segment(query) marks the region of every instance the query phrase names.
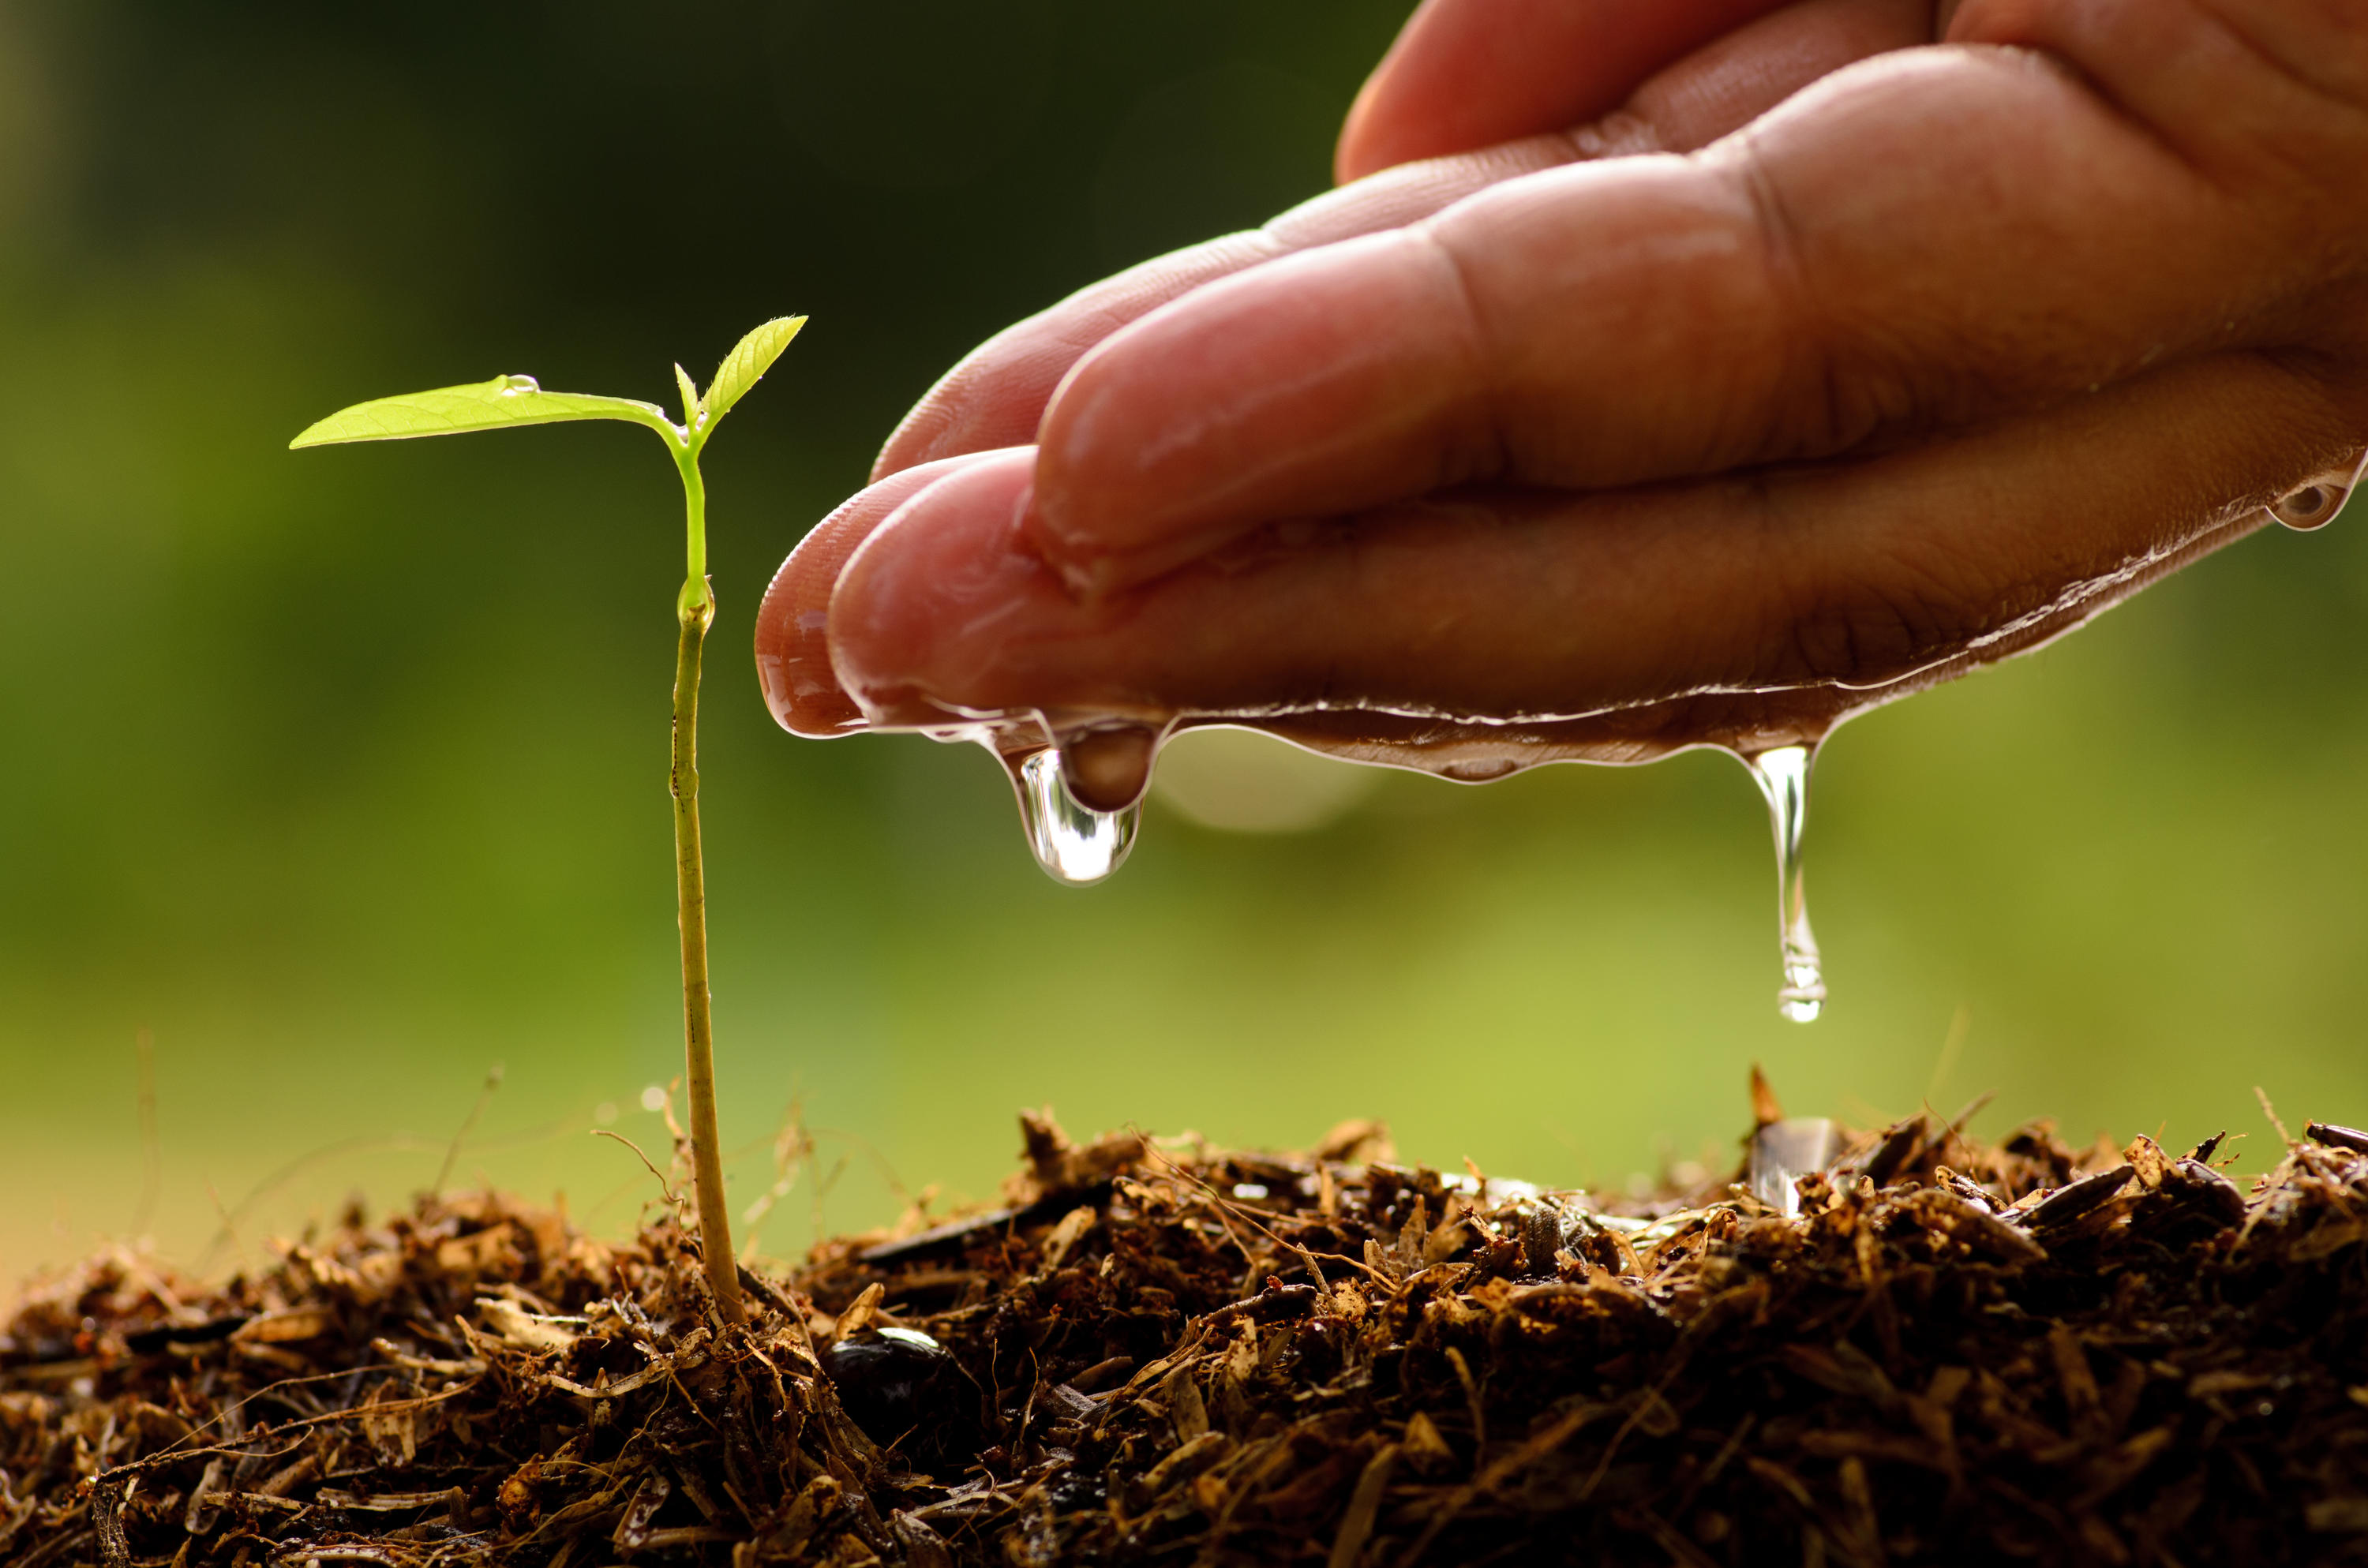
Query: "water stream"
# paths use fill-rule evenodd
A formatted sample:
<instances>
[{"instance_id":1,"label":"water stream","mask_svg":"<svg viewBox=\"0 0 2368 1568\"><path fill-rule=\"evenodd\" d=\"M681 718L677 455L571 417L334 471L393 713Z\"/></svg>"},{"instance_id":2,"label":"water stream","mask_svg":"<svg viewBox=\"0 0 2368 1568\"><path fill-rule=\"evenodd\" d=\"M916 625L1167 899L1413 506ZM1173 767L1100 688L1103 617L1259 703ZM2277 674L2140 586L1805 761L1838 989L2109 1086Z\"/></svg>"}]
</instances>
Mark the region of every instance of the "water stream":
<instances>
[{"instance_id":1,"label":"water stream","mask_svg":"<svg viewBox=\"0 0 2368 1568\"><path fill-rule=\"evenodd\" d=\"M1778 993L1778 1009L1785 1018L1801 1023L1813 1022L1821 1013L1826 995L1820 955L1809 921L1801 850L1815 746L1795 744L1742 756L1768 802L1777 858L1782 982Z\"/></svg>"}]
</instances>

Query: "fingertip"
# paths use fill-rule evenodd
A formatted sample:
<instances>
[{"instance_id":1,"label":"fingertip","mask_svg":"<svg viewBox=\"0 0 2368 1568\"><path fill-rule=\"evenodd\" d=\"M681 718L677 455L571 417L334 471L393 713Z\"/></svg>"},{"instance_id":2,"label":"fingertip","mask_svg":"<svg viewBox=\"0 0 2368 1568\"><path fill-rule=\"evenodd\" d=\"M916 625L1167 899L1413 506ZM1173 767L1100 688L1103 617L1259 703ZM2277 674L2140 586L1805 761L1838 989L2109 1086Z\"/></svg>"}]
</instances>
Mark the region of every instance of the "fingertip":
<instances>
[{"instance_id":1,"label":"fingertip","mask_svg":"<svg viewBox=\"0 0 2368 1568\"><path fill-rule=\"evenodd\" d=\"M1250 231L1224 236L1140 263L1076 292L1042 312L1007 327L969 353L928 392L894 430L872 467L875 481L920 463L1032 442L1047 402L1076 361L1110 335L1176 298L1283 253L1289 246L1265 232Z\"/></svg>"},{"instance_id":2,"label":"fingertip","mask_svg":"<svg viewBox=\"0 0 2368 1568\"><path fill-rule=\"evenodd\" d=\"M972 350L943 375L898 423L875 460L871 475L874 483L928 463L1009 448L1032 440L1045 400L1081 351L1098 335L1077 320L1092 313L1079 304L1094 291L1087 290L1058 306L1008 326Z\"/></svg>"},{"instance_id":3,"label":"fingertip","mask_svg":"<svg viewBox=\"0 0 2368 1568\"><path fill-rule=\"evenodd\" d=\"M999 624L1033 601L1066 598L1051 569L1019 540L1019 518L1034 472L1035 449L1024 448L976 455L914 490L853 551L831 588L825 625L829 662L840 687L874 727L911 727L945 723L978 702L979 655Z\"/></svg>"},{"instance_id":4,"label":"fingertip","mask_svg":"<svg viewBox=\"0 0 2368 1568\"><path fill-rule=\"evenodd\" d=\"M951 460L904 470L856 494L811 529L777 572L757 609L754 649L762 694L776 722L791 733L810 738L832 738L865 728L864 715L838 680L828 646L827 621L833 588L850 556L907 498L964 465L965 460Z\"/></svg>"},{"instance_id":5,"label":"fingertip","mask_svg":"<svg viewBox=\"0 0 2368 1568\"><path fill-rule=\"evenodd\" d=\"M842 692L830 668L826 648L820 644L821 621L811 608L818 594L826 607L828 582L817 559L802 545L779 569L758 608L754 650L761 691L776 723L790 733L810 738L832 737L861 727L861 713ZM828 525L826 521L807 537L810 541Z\"/></svg>"},{"instance_id":6,"label":"fingertip","mask_svg":"<svg viewBox=\"0 0 2368 1568\"><path fill-rule=\"evenodd\" d=\"M876 484L902 471L926 460L944 422L937 403L937 388L933 390L903 416L883 443L870 470L867 483Z\"/></svg>"},{"instance_id":7,"label":"fingertip","mask_svg":"<svg viewBox=\"0 0 2368 1568\"><path fill-rule=\"evenodd\" d=\"M1347 185L1394 165L1383 147L1381 110L1391 99L1389 80L1414 26L1411 20L1360 87L1345 117L1334 151L1333 168L1336 184Z\"/></svg>"},{"instance_id":8,"label":"fingertip","mask_svg":"<svg viewBox=\"0 0 2368 1568\"><path fill-rule=\"evenodd\" d=\"M997 398L998 385L982 386L982 364L994 364L996 352L1011 334L1007 332L981 346L947 371L899 421L875 459L869 480L875 484L906 471L951 458L1017 444L1032 435L1034 411L1006 407L1008 398ZM1030 369L1023 361L1002 368L1001 381L1026 381Z\"/></svg>"}]
</instances>

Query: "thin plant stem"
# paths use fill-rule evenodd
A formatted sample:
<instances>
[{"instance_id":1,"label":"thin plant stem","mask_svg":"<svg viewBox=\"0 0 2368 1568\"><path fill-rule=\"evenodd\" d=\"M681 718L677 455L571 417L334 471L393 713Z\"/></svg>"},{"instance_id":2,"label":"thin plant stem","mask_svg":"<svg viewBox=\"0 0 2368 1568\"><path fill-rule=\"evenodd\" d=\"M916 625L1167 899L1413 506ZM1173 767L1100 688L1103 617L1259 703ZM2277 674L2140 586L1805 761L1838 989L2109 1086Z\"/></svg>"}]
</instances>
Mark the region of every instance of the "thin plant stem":
<instances>
[{"instance_id":1,"label":"thin plant stem","mask_svg":"<svg viewBox=\"0 0 2368 1568\"><path fill-rule=\"evenodd\" d=\"M697 466L698 445L686 441L676 453L686 491L689 572L677 603L679 631L673 703L671 772L684 1005L687 1084L690 1112L694 1190L702 1261L719 1317L729 1325L746 1321L723 1187L716 1103L697 762L697 710L703 642L716 606L704 573L704 494Z\"/></svg>"}]
</instances>

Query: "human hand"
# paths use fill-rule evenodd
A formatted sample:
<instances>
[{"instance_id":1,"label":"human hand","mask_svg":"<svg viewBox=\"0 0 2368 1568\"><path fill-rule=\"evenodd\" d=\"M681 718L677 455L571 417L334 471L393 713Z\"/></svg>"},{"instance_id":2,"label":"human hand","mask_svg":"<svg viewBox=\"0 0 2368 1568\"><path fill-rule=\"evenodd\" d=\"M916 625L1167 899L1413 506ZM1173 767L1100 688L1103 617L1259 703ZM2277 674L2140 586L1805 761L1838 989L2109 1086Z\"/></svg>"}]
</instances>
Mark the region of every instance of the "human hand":
<instances>
[{"instance_id":1,"label":"human hand","mask_svg":"<svg viewBox=\"0 0 2368 1568\"><path fill-rule=\"evenodd\" d=\"M1589 6L1440 0L1421 14L1350 119L1343 172L1460 133L1509 135L1520 117L1596 110L1630 77L1691 44L1589 131L1402 168L1315 203L1264 233L1153 263L1013 329L958 367L891 441L879 483L811 535L769 595L758 642L777 716L807 733L851 727L850 689L878 723L944 723L955 712L1263 715L1269 727L1372 759L1438 766L1474 756L1637 757L1707 739L1748 748L1812 736L1841 715L2047 638L2260 521L2279 495L2356 463L2367 421L2368 8L2352 0L2259 0L2158 14L2104 0L1971 0L1932 49L1924 7L1817 0L1742 21L1753 5L1668 6L1654 40L1525 50L1484 69L1473 52L1507 17L1618 32ZM1473 131L1438 106L1478 103L1497 116ZM1573 154L1712 143L1695 156Z\"/></svg>"}]
</instances>

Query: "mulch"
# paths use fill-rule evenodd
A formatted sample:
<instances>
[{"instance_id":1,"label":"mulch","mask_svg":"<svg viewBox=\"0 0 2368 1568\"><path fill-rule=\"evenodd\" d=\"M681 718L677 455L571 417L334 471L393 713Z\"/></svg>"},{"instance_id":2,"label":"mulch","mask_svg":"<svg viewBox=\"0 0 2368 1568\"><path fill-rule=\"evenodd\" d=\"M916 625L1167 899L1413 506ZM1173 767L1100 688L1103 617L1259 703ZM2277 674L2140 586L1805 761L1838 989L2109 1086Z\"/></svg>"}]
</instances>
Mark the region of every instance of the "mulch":
<instances>
[{"instance_id":1,"label":"mulch","mask_svg":"<svg viewBox=\"0 0 2368 1568\"><path fill-rule=\"evenodd\" d=\"M2221 1172L2220 1140L2179 1157L2147 1141L2075 1150L2040 1123L1989 1144L1930 1114L1862 1133L1783 1117L1760 1085L1746 1155L1731 1179L1619 1201L1395 1164L1379 1127L1347 1125L1309 1154L1244 1153L1123 1132L1076 1145L1044 1115L1024 1118L1028 1162L996 1209L827 1244L784 1275L746 1272L751 1321L716 1324L677 1204L620 1245L572 1231L561 1215L492 1194L445 1196L280 1246L269 1269L206 1286L119 1249L34 1287L0 1339L0 1562L248 1568L296 1563L651 1565L1065 1563L1479 1564L2339 1563L2368 1560L2368 1137L2314 1123L2268 1175L2241 1187Z\"/></svg>"}]
</instances>

